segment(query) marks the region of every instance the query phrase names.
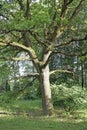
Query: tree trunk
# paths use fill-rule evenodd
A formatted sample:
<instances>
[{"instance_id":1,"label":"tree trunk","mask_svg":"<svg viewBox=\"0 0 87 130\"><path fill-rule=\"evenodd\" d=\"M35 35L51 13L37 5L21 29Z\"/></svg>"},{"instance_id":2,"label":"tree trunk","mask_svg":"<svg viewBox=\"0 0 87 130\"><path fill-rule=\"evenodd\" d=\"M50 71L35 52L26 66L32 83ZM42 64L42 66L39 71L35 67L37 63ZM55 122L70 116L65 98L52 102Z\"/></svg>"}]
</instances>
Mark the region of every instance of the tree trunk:
<instances>
[{"instance_id":1,"label":"tree trunk","mask_svg":"<svg viewBox=\"0 0 87 130\"><path fill-rule=\"evenodd\" d=\"M48 64L45 68L41 69L40 80L41 87L42 97L42 101L43 113L46 115L53 115L54 114L54 110L52 102L51 91L50 85L49 74L49 66Z\"/></svg>"},{"instance_id":2,"label":"tree trunk","mask_svg":"<svg viewBox=\"0 0 87 130\"><path fill-rule=\"evenodd\" d=\"M81 62L81 72L82 84L81 82L82 86L82 90L84 87L84 65L82 61Z\"/></svg>"}]
</instances>

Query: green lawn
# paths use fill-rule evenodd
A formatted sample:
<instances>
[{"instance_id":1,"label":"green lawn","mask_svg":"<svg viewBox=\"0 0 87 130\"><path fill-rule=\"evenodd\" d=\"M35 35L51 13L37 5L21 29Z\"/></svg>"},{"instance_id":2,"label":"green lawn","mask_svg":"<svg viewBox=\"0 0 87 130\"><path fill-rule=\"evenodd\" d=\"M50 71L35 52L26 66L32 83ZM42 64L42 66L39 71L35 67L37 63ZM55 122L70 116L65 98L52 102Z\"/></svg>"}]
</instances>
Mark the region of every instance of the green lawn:
<instances>
[{"instance_id":1,"label":"green lawn","mask_svg":"<svg viewBox=\"0 0 87 130\"><path fill-rule=\"evenodd\" d=\"M54 119L39 118L34 118L36 119L32 118L30 118L32 119L28 118L20 116L12 117L13 116L9 117L0 117L0 130L87 130L87 122L72 123L60 121L57 121L57 119L53 120Z\"/></svg>"},{"instance_id":2,"label":"green lawn","mask_svg":"<svg viewBox=\"0 0 87 130\"><path fill-rule=\"evenodd\" d=\"M15 101L14 104L6 105L8 106L4 108L4 112L6 108L7 112L9 109L9 113L7 114L0 114L0 130L87 130L87 119L78 115L77 117L76 113L74 116L65 116L63 111L61 110L56 110L60 113L55 117L47 117L42 115L41 106L41 102L40 100L38 101ZM2 106L0 109L1 110L3 110ZM16 114L13 113L17 112L16 113ZM84 113L83 115L85 116Z\"/></svg>"}]
</instances>

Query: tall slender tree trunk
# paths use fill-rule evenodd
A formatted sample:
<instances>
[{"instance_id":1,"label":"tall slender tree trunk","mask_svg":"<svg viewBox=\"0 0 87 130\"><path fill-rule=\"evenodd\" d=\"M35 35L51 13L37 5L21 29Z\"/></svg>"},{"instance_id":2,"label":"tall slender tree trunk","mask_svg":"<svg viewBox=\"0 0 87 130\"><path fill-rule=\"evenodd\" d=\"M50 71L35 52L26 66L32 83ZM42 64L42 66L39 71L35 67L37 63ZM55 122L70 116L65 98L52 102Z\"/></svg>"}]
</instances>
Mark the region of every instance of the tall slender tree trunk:
<instances>
[{"instance_id":1,"label":"tall slender tree trunk","mask_svg":"<svg viewBox=\"0 0 87 130\"><path fill-rule=\"evenodd\" d=\"M81 60L81 72L82 84L81 82L82 86L82 90L84 87L84 64Z\"/></svg>"},{"instance_id":2,"label":"tall slender tree trunk","mask_svg":"<svg viewBox=\"0 0 87 130\"><path fill-rule=\"evenodd\" d=\"M42 95L42 101L43 113L46 115L53 115L54 114L54 110L52 102L51 91L50 85L49 72L49 66L48 64L45 68L41 69L40 78L41 89Z\"/></svg>"}]
</instances>

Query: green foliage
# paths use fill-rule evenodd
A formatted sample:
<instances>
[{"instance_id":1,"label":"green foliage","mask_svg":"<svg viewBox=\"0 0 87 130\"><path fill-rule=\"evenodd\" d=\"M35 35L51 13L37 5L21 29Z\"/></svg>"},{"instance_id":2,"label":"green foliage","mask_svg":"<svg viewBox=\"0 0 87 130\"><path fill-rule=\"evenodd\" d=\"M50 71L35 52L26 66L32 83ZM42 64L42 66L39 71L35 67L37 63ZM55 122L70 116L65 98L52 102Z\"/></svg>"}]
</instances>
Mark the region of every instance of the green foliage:
<instances>
[{"instance_id":1,"label":"green foliage","mask_svg":"<svg viewBox=\"0 0 87 130\"><path fill-rule=\"evenodd\" d=\"M39 96L40 98L40 90L39 81L35 79L33 82L31 80L29 83L28 79L24 80L26 81L22 80L22 83L19 83L20 88L23 89L24 86L26 88L21 92L22 93L18 95L18 98L25 99L26 100L33 99L33 100L38 98Z\"/></svg>"},{"instance_id":2,"label":"green foliage","mask_svg":"<svg viewBox=\"0 0 87 130\"><path fill-rule=\"evenodd\" d=\"M73 79L73 75L68 73L64 73L60 72L62 73L55 73L52 75L51 76L51 81L50 79L52 85L53 84L59 84L57 85L64 83L66 83L69 87L77 84L79 82L75 79Z\"/></svg>"},{"instance_id":3,"label":"green foliage","mask_svg":"<svg viewBox=\"0 0 87 130\"><path fill-rule=\"evenodd\" d=\"M20 98L26 99L24 100L34 99L32 100L37 99L37 88L34 88L34 86L31 86L26 89L25 90L23 93L24 94L20 96L23 96Z\"/></svg>"},{"instance_id":4,"label":"green foliage","mask_svg":"<svg viewBox=\"0 0 87 130\"><path fill-rule=\"evenodd\" d=\"M29 100L33 99L34 100L42 96L41 95L39 84L39 82L40 81L36 80L32 83L31 79L29 83L28 79L24 79L23 81L23 78L21 82L21 80L18 82L14 82L12 87L12 84L11 86L11 90L9 90L9 86L10 87L8 83L7 86L5 89L6 90L3 90L0 94L0 103L1 105L4 104L10 103L15 101L17 99L22 99Z\"/></svg>"},{"instance_id":5,"label":"green foliage","mask_svg":"<svg viewBox=\"0 0 87 130\"><path fill-rule=\"evenodd\" d=\"M67 84L64 84L56 85L55 84L51 86L52 90L53 100L54 104L58 106L62 106L67 112L72 112L73 110L80 109L86 107L87 103L87 92L86 90L82 90L80 86L76 86L68 87Z\"/></svg>"},{"instance_id":6,"label":"green foliage","mask_svg":"<svg viewBox=\"0 0 87 130\"><path fill-rule=\"evenodd\" d=\"M11 94L10 96L10 92L5 92L5 91L1 93L0 94L0 105L6 104L10 102L12 99Z\"/></svg>"}]
</instances>

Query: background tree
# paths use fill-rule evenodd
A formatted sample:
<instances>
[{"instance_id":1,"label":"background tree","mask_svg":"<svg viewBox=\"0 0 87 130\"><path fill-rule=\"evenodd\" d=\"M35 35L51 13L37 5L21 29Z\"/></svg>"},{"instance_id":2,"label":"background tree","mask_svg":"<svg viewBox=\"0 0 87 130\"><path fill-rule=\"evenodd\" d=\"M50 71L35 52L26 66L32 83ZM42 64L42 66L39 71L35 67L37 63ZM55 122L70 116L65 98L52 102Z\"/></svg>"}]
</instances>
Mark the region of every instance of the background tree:
<instances>
[{"instance_id":1,"label":"background tree","mask_svg":"<svg viewBox=\"0 0 87 130\"><path fill-rule=\"evenodd\" d=\"M44 0L34 1L30 0L26 0L4 1L3 0L0 2L1 6L0 15L0 42L2 53L4 54L3 57L7 58L8 56L11 60L15 57L16 57L19 52L27 52L29 56L30 61L31 60L37 71L38 72L30 75L32 76L36 76L39 78L42 95L42 102L43 110L44 114L51 115L54 113L51 95L50 80L50 75L56 72L61 72L59 71L71 73L70 71L63 69L65 70L54 70L50 72L49 69L49 62L50 58L53 54L58 53L63 55L67 55L71 56L75 55L84 55L87 54L87 51L82 52L82 54L78 51L74 51L75 47L74 49L73 47L71 51L71 46L73 46L74 41L80 41L87 40L87 38L86 31L82 33L78 31L78 27L74 24L79 22L79 18L80 14L81 16L85 15L84 10L86 7L87 0L78 0L80 1L72 0L48 0L50 1ZM85 28L84 27L84 22L86 22L86 16L83 23L83 20L81 24L81 29ZM59 43L55 44L58 39L59 39ZM66 49L68 50L66 54Z\"/></svg>"}]
</instances>

